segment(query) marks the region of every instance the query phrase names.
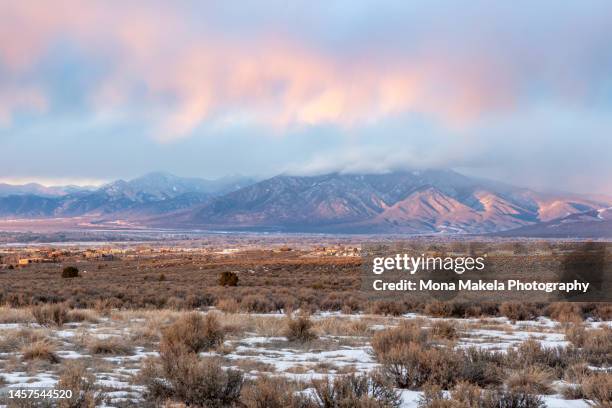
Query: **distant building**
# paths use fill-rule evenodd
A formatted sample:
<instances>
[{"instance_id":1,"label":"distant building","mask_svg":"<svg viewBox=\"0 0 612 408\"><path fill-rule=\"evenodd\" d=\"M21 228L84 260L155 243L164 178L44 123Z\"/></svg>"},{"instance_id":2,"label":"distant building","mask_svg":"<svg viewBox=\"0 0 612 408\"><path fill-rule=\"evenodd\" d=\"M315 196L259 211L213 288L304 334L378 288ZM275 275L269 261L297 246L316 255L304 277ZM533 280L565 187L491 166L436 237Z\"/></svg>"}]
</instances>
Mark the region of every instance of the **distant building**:
<instances>
[{"instance_id":1,"label":"distant building","mask_svg":"<svg viewBox=\"0 0 612 408\"><path fill-rule=\"evenodd\" d=\"M19 258L18 264L21 266L28 265L32 263L32 259L28 258L21 258L20 260Z\"/></svg>"}]
</instances>

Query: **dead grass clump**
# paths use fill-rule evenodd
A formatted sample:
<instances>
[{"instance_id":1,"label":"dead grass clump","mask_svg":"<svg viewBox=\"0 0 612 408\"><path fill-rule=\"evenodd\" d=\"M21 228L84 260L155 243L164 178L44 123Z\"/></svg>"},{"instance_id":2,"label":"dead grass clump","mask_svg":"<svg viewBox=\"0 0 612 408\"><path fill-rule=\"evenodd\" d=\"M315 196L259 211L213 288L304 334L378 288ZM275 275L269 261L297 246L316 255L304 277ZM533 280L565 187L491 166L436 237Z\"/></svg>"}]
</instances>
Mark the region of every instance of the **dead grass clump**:
<instances>
[{"instance_id":1,"label":"dead grass clump","mask_svg":"<svg viewBox=\"0 0 612 408\"><path fill-rule=\"evenodd\" d=\"M254 320L254 327L257 334L262 336L271 337L282 336L284 331L286 330L285 322L281 318L273 317L256 317Z\"/></svg>"},{"instance_id":2,"label":"dead grass clump","mask_svg":"<svg viewBox=\"0 0 612 408\"><path fill-rule=\"evenodd\" d=\"M529 305L524 303L514 302L505 302L500 305L499 310L500 314L515 322L519 320L530 320L536 317L535 309Z\"/></svg>"},{"instance_id":3,"label":"dead grass clump","mask_svg":"<svg viewBox=\"0 0 612 408\"><path fill-rule=\"evenodd\" d=\"M67 321L72 322L87 322L95 324L99 322L99 317L97 313L93 310L81 309L74 309L67 312Z\"/></svg>"},{"instance_id":4,"label":"dead grass clump","mask_svg":"<svg viewBox=\"0 0 612 408\"><path fill-rule=\"evenodd\" d=\"M425 306L424 313L429 316L436 317L444 318L445 317L449 317L453 316L453 305L449 303L445 302L437 301L432 301Z\"/></svg>"},{"instance_id":5,"label":"dead grass clump","mask_svg":"<svg viewBox=\"0 0 612 408\"><path fill-rule=\"evenodd\" d=\"M274 304L267 298L261 295L248 295L243 298L240 304L241 309L246 312L253 313L267 313L274 312L276 309Z\"/></svg>"},{"instance_id":6,"label":"dead grass clump","mask_svg":"<svg viewBox=\"0 0 612 408\"><path fill-rule=\"evenodd\" d=\"M561 378L566 368L578 362L579 358L579 354L575 348L569 347L543 347L540 342L534 339L528 339L522 343L515 349L509 349L506 354L506 361L508 366L515 369L522 369L534 366L541 368L551 368L556 378Z\"/></svg>"},{"instance_id":7,"label":"dead grass clump","mask_svg":"<svg viewBox=\"0 0 612 408\"><path fill-rule=\"evenodd\" d=\"M314 380L311 387L314 388L314 395L311 400L316 408L341 407L370 408L399 408L401 405L401 398L391 383L386 380L382 375L375 373L374 374L357 376L353 374L344 376L338 376L332 380L328 377L322 380Z\"/></svg>"},{"instance_id":8,"label":"dead grass clump","mask_svg":"<svg viewBox=\"0 0 612 408\"><path fill-rule=\"evenodd\" d=\"M489 408L493 407L500 408L545 408L546 404L542 400L540 396L523 391L498 389L484 390L472 385L468 383L460 382L451 391L449 396L442 392L442 388L436 384L427 384L424 388L424 393L420 398L418 404L418 408Z\"/></svg>"},{"instance_id":9,"label":"dead grass clump","mask_svg":"<svg viewBox=\"0 0 612 408\"><path fill-rule=\"evenodd\" d=\"M582 322L584 318L582 309L581 305L576 303L562 302L551 303L546 309L546 313L553 319L561 323L578 323Z\"/></svg>"},{"instance_id":10,"label":"dead grass clump","mask_svg":"<svg viewBox=\"0 0 612 408\"><path fill-rule=\"evenodd\" d=\"M240 306L238 302L233 298L222 298L217 301L216 308L226 313L237 313L239 310Z\"/></svg>"},{"instance_id":11,"label":"dead grass clump","mask_svg":"<svg viewBox=\"0 0 612 408\"><path fill-rule=\"evenodd\" d=\"M15 308L4 306L0 306L0 324L11 323L28 323L34 321L30 310L23 308Z\"/></svg>"},{"instance_id":12,"label":"dead grass clump","mask_svg":"<svg viewBox=\"0 0 612 408\"><path fill-rule=\"evenodd\" d=\"M459 355L448 349L429 347L412 342L405 344L397 344L384 352L380 353L377 359L381 363L383 372L392 379L398 388L417 389L429 382L435 383L446 389L453 385L459 378L461 370L461 362Z\"/></svg>"},{"instance_id":13,"label":"dead grass clump","mask_svg":"<svg viewBox=\"0 0 612 408\"><path fill-rule=\"evenodd\" d=\"M174 349L185 348L188 352L197 353L215 348L223 342L224 336L224 331L216 315L210 313L204 316L197 312L192 312L182 316L173 324L162 331L162 338L160 348Z\"/></svg>"},{"instance_id":14,"label":"dead grass clump","mask_svg":"<svg viewBox=\"0 0 612 408\"><path fill-rule=\"evenodd\" d=\"M548 370L537 367L529 367L521 370L511 372L505 382L508 389L513 390L519 390L534 394L549 394L553 392L551 385L552 381L552 373Z\"/></svg>"},{"instance_id":15,"label":"dead grass clump","mask_svg":"<svg viewBox=\"0 0 612 408\"><path fill-rule=\"evenodd\" d=\"M231 369L224 369L215 358L200 359L197 354L183 351L183 352L168 354L161 351L161 368L150 364L144 368L141 377L147 390L144 395L145 399L155 406L161 406L168 400L184 403L188 406L219 408L233 406L238 402L243 384L243 375L238 371Z\"/></svg>"},{"instance_id":16,"label":"dead grass clump","mask_svg":"<svg viewBox=\"0 0 612 408\"><path fill-rule=\"evenodd\" d=\"M612 406L612 377L609 373L597 372L589 376L583 381L582 386L586 397L593 402L593 406L600 408L608 408Z\"/></svg>"},{"instance_id":17,"label":"dead grass clump","mask_svg":"<svg viewBox=\"0 0 612 408\"><path fill-rule=\"evenodd\" d=\"M89 342L88 347L89 352L93 354L112 355L128 355L133 354L133 347L126 343L126 341L119 337L113 336L114 337L102 338L95 338Z\"/></svg>"},{"instance_id":18,"label":"dead grass clump","mask_svg":"<svg viewBox=\"0 0 612 408\"><path fill-rule=\"evenodd\" d=\"M312 330L313 326L312 322L308 316L300 316L296 318L288 318L287 323L285 335L286 335L288 341L293 341L303 343L311 341L317 338L316 334Z\"/></svg>"},{"instance_id":19,"label":"dead grass clump","mask_svg":"<svg viewBox=\"0 0 612 408\"><path fill-rule=\"evenodd\" d=\"M461 371L460 378L471 383L484 387L501 384L502 380L500 373L506 364L505 359L505 354L475 347L470 348L456 352L461 353Z\"/></svg>"},{"instance_id":20,"label":"dead grass clump","mask_svg":"<svg viewBox=\"0 0 612 408\"><path fill-rule=\"evenodd\" d=\"M57 389L72 390L72 397L69 399L62 399L58 400L58 408L93 408L99 405L105 396L101 393L96 391L94 387L95 381L94 375L88 372L86 368L82 363L75 361L70 361L65 364L60 373Z\"/></svg>"},{"instance_id":21,"label":"dead grass clump","mask_svg":"<svg viewBox=\"0 0 612 408\"><path fill-rule=\"evenodd\" d=\"M428 338L427 332L421 328L418 321L403 321L398 327L378 332L373 336L371 344L373 349L374 354L377 358L381 358L386 352L399 345L406 345L411 343L424 344L427 342Z\"/></svg>"},{"instance_id":22,"label":"dead grass clump","mask_svg":"<svg viewBox=\"0 0 612 408\"><path fill-rule=\"evenodd\" d=\"M5 331L0 339L0 353L9 353L36 342L46 340L46 335L44 330L36 330L29 328L22 328L15 330Z\"/></svg>"},{"instance_id":23,"label":"dead grass clump","mask_svg":"<svg viewBox=\"0 0 612 408\"><path fill-rule=\"evenodd\" d=\"M255 381L243 387L241 401L248 408L292 408L303 407L302 400L305 398L296 394L296 387L294 386L285 379L278 377L273 377L263 376L257 378Z\"/></svg>"},{"instance_id":24,"label":"dead grass clump","mask_svg":"<svg viewBox=\"0 0 612 408\"><path fill-rule=\"evenodd\" d=\"M59 357L55 354L55 348L52 344L47 341L37 341L33 343L26 345L21 349L22 357L23 361L31 361L33 360L46 361L54 364L60 361Z\"/></svg>"},{"instance_id":25,"label":"dead grass clump","mask_svg":"<svg viewBox=\"0 0 612 408\"><path fill-rule=\"evenodd\" d=\"M367 336L370 332L367 323L360 319L352 320L354 319L345 319L334 317L332 318L328 318L322 319L316 322L315 325L317 331L327 335L338 336Z\"/></svg>"},{"instance_id":26,"label":"dead grass clump","mask_svg":"<svg viewBox=\"0 0 612 408\"><path fill-rule=\"evenodd\" d=\"M32 307L31 311L37 323L43 326L48 326L53 325L59 327L61 327L64 323L68 321L68 307L63 304L47 304L43 305L38 305Z\"/></svg>"},{"instance_id":27,"label":"dead grass clump","mask_svg":"<svg viewBox=\"0 0 612 408\"><path fill-rule=\"evenodd\" d=\"M387 301L376 301L371 304L368 311L372 314L375 314L387 316L400 316L405 313L406 313L407 309L405 305L401 302Z\"/></svg>"},{"instance_id":28,"label":"dead grass clump","mask_svg":"<svg viewBox=\"0 0 612 408\"><path fill-rule=\"evenodd\" d=\"M583 343L581 351L582 355L589 363L597 365L612 365L612 327L605 326L601 328L588 331Z\"/></svg>"},{"instance_id":29,"label":"dead grass clump","mask_svg":"<svg viewBox=\"0 0 612 408\"><path fill-rule=\"evenodd\" d=\"M608 321L612 320L612 304L608 303L596 303L590 305L591 307L590 314L596 319L603 321Z\"/></svg>"},{"instance_id":30,"label":"dead grass clump","mask_svg":"<svg viewBox=\"0 0 612 408\"><path fill-rule=\"evenodd\" d=\"M435 338L450 340L455 340L458 336L457 331L455 325L451 322L446 321L442 320L438 320L433 323L431 329L431 335Z\"/></svg>"},{"instance_id":31,"label":"dead grass clump","mask_svg":"<svg viewBox=\"0 0 612 408\"><path fill-rule=\"evenodd\" d=\"M571 324L565 328L565 333L566 339L572 343L576 347L581 348L586 340L587 334L586 330L582 324Z\"/></svg>"},{"instance_id":32,"label":"dead grass clump","mask_svg":"<svg viewBox=\"0 0 612 408\"><path fill-rule=\"evenodd\" d=\"M584 392L584 390L581 384L571 384L569 385L565 385L560 389L560 393L564 399L569 400L585 399L587 398Z\"/></svg>"}]
</instances>

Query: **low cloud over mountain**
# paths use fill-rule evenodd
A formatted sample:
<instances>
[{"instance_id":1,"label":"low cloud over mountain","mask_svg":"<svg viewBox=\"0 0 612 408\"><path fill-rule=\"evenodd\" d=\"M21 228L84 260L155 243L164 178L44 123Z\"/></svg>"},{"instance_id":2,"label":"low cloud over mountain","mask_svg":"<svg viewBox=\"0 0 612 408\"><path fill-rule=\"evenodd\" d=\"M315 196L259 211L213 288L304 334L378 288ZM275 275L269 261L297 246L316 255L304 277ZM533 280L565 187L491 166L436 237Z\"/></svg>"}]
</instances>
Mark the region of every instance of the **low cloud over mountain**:
<instances>
[{"instance_id":1,"label":"low cloud over mountain","mask_svg":"<svg viewBox=\"0 0 612 408\"><path fill-rule=\"evenodd\" d=\"M394 233L417 234L448 233L493 233L523 228L527 236L531 229L557 219L595 214L601 217L589 217L589 222L605 221L606 208L612 206L612 199L559 193L541 193L492 181L468 177L450 170L397 171L385 174L344 174L336 173L314 176L299 176L281 175L258 182L238 176L212 181L193 178L183 178L164 173L154 173L129 181L118 180L93 191L80 191L53 196L25 193L0 197L0 216L7 218L84 217L99 222L123 220L154 227L197 229L347 233Z\"/></svg>"}]
</instances>

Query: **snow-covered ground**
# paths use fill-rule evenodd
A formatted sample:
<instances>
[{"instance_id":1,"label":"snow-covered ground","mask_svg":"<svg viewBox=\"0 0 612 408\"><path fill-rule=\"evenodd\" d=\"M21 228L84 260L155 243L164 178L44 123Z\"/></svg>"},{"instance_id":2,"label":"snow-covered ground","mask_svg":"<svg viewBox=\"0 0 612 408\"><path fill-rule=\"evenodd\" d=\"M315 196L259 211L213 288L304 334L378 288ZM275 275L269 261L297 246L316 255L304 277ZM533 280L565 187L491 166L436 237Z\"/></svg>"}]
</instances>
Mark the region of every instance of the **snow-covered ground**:
<instances>
[{"instance_id":1,"label":"snow-covered ground","mask_svg":"<svg viewBox=\"0 0 612 408\"><path fill-rule=\"evenodd\" d=\"M223 323L235 328L228 332L221 351L201 354L219 356L227 366L243 370L249 378L263 374L283 377L304 382L313 379L355 372L367 372L377 367L370 344L371 337L375 332L396 326L404 319L422 319L423 327L431 326L437 320L452 321L460 333L454 347L476 347L504 351L528 339L535 339L545 347L567 346L568 342L560 325L550 319L542 318L535 321L513 323L504 318L464 319L434 319L411 314L400 317L389 317L358 315L344 315L340 313L323 313L312 316L319 339L303 345L289 343L277 328L284 315L220 315ZM95 376L97 386L104 391L106 407L127 400L138 401L143 390L137 379L143 360L157 356L160 328L176 317L176 312L117 312L105 317L99 317L96 322L68 323L59 328L43 327L31 322L0 324L0 387L18 388L31 387L52 387L56 385L62 364L67 361L82 361ZM36 332L50 343L60 362L25 361L20 349L11 350L10 342L24 330ZM87 345L96 340L119 340L129 348L118 353L97 354ZM544 396L547 406L554 408L585 408L590 405L581 400L565 400L559 395ZM366 326L362 333L353 335L346 333L332 333L335 324L362 321ZM404 407L416 407L421 393L417 391L400 390ZM612 323L588 322L591 327Z\"/></svg>"}]
</instances>

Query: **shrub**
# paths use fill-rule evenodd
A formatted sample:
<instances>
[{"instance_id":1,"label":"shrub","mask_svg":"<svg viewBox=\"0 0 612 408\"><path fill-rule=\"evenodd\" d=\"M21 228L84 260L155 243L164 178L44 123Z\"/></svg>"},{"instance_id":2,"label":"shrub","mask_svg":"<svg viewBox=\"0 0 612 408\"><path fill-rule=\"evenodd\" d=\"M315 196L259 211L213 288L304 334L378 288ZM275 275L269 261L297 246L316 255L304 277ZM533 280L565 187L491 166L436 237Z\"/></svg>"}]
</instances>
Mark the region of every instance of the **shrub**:
<instances>
[{"instance_id":1,"label":"shrub","mask_svg":"<svg viewBox=\"0 0 612 408\"><path fill-rule=\"evenodd\" d=\"M305 406L304 401L305 397L295 394L294 388L285 379L278 377L273 377L263 376L257 378L254 382L242 388L242 401L247 408L285 408Z\"/></svg>"},{"instance_id":2,"label":"shrub","mask_svg":"<svg viewBox=\"0 0 612 408\"><path fill-rule=\"evenodd\" d=\"M599 365L612 365L612 327L604 326L605 327L588 331L583 343L581 352L583 356L589 363Z\"/></svg>"},{"instance_id":3,"label":"shrub","mask_svg":"<svg viewBox=\"0 0 612 408\"><path fill-rule=\"evenodd\" d=\"M551 318L562 323L569 323L567 322L575 323L582 322L583 316L582 308L579 304L575 303L561 302L557 302L551 304L547 307L546 312Z\"/></svg>"},{"instance_id":4,"label":"shrub","mask_svg":"<svg viewBox=\"0 0 612 408\"><path fill-rule=\"evenodd\" d=\"M228 271L223 271L219 276L219 277L218 281L220 286L237 286L239 281L238 275L236 273Z\"/></svg>"},{"instance_id":5,"label":"shrub","mask_svg":"<svg viewBox=\"0 0 612 408\"><path fill-rule=\"evenodd\" d=\"M458 337L456 329L454 324L450 322L442 320L439 320L434 322L431 329L431 333L433 337L450 340L454 340Z\"/></svg>"},{"instance_id":6,"label":"shrub","mask_svg":"<svg viewBox=\"0 0 612 408\"><path fill-rule=\"evenodd\" d=\"M472 347L458 352L462 353L461 360L461 371L460 378L471 383L476 384L483 387L491 385L497 385L501 383L500 373L501 367L505 366L505 354L475 347Z\"/></svg>"},{"instance_id":7,"label":"shrub","mask_svg":"<svg viewBox=\"0 0 612 408\"><path fill-rule=\"evenodd\" d=\"M548 368L552 369L555 376L561 378L565 369L578 361L579 355L575 348L569 347L543 347L540 342L534 339L528 339L522 343L515 349L510 349L507 351L506 358L508 366L512 368L519 369L535 366L542 368Z\"/></svg>"},{"instance_id":8,"label":"shrub","mask_svg":"<svg viewBox=\"0 0 612 408\"><path fill-rule=\"evenodd\" d=\"M428 348L420 344L412 342L405 344L397 344L385 352L379 354L378 360L382 365L383 372L392 379L398 388L417 389L429 381L446 388L454 384L459 378L461 363L459 355L451 350L440 348Z\"/></svg>"},{"instance_id":9,"label":"shrub","mask_svg":"<svg viewBox=\"0 0 612 408\"><path fill-rule=\"evenodd\" d=\"M65 364L60 373L57 388L59 389L72 391L72 397L69 399L62 399L58 400L58 408L93 408L99 405L104 398L103 394L94 390L95 378L93 374L89 373L83 363L72 361Z\"/></svg>"},{"instance_id":10,"label":"shrub","mask_svg":"<svg viewBox=\"0 0 612 408\"><path fill-rule=\"evenodd\" d=\"M370 307L370 311L372 314L399 316L406 312L406 308L404 304L400 302L388 301L377 301L372 303Z\"/></svg>"},{"instance_id":11,"label":"shrub","mask_svg":"<svg viewBox=\"0 0 612 408\"><path fill-rule=\"evenodd\" d=\"M224 337L224 332L222 327L216 316L210 313L204 316L197 312L192 312L182 316L173 324L162 331L162 339L160 343L160 349L170 352L179 352L183 349L187 352L196 353L209 350L222 344Z\"/></svg>"},{"instance_id":12,"label":"shrub","mask_svg":"<svg viewBox=\"0 0 612 408\"><path fill-rule=\"evenodd\" d=\"M247 312L254 313L267 313L272 312L276 310L275 306L269 299L262 295L250 295L244 297L241 302L241 309Z\"/></svg>"},{"instance_id":13,"label":"shrub","mask_svg":"<svg viewBox=\"0 0 612 408\"><path fill-rule=\"evenodd\" d=\"M52 344L48 342L43 340L44 341L37 341L28 345L24 346L21 351L23 360L29 361L30 360L39 360L46 361L50 363L57 363L60 361L59 357L55 354L55 349Z\"/></svg>"},{"instance_id":14,"label":"shrub","mask_svg":"<svg viewBox=\"0 0 612 408\"><path fill-rule=\"evenodd\" d=\"M506 408L546 408L546 405L540 396L523 391L517 390L495 390L487 393L485 396L485 407Z\"/></svg>"},{"instance_id":15,"label":"shrub","mask_svg":"<svg viewBox=\"0 0 612 408\"><path fill-rule=\"evenodd\" d=\"M127 344L122 338L114 337L102 338L104 339L96 338L91 341L88 347L90 353L94 354L117 355L128 355L133 353L133 348Z\"/></svg>"},{"instance_id":16,"label":"shrub","mask_svg":"<svg viewBox=\"0 0 612 408\"><path fill-rule=\"evenodd\" d=\"M446 302L436 301L432 301L425 306L424 313L427 315L434 317L451 317L453 314L453 308L452 304Z\"/></svg>"},{"instance_id":17,"label":"shrub","mask_svg":"<svg viewBox=\"0 0 612 408\"><path fill-rule=\"evenodd\" d=\"M288 341L305 342L314 340L317 336L313 333L312 328L313 324L309 317L305 316L300 316L296 318L288 318L287 321L286 336Z\"/></svg>"},{"instance_id":18,"label":"shrub","mask_svg":"<svg viewBox=\"0 0 612 408\"><path fill-rule=\"evenodd\" d=\"M566 385L561 388L560 393L563 397L563 398L568 400L585 399L587 398L584 392L584 390L581 384L569 384L571 385Z\"/></svg>"},{"instance_id":19,"label":"shrub","mask_svg":"<svg viewBox=\"0 0 612 408\"><path fill-rule=\"evenodd\" d=\"M552 377L550 371L537 367L530 367L511 372L505 382L508 389L513 390L518 390L528 392L534 394L549 394L553 391L551 387Z\"/></svg>"},{"instance_id":20,"label":"shrub","mask_svg":"<svg viewBox=\"0 0 612 408\"><path fill-rule=\"evenodd\" d=\"M224 369L215 358L200 359L197 355L183 350L183 352L166 354L162 349L160 354L162 363L162 367L159 371L154 368L148 367L143 374L146 390L144 397L156 406L160 406L168 398L181 402L189 406L216 408L234 406L239 400L243 382L243 375L238 371L231 369Z\"/></svg>"},{"instance_id":21,"label":"shrub","mask_svg":"<svg viewBox=\"0 0 612 408\"><path fill-rule=\"evenodd\" d=\"M47 304L32 307L32 314L39 325L45 326L54 325L59 327L63 325L67 320L68 316L68 308L63 304Z\"/></svg>"},{"instance_id":22,"label":"shrub","mask_svg":"<svg viewBox=\"0 0 612 408\"><path fill-rule=\"evenodd\" d=\"M218 300L216 305L217 309L218 309L226 313L237 313L239 309L239 305L240 306L236 300L232 298L224 298Z\"/></svg>"},{"instance_id":23,"label":"shrub","mask_svg":"<svg viewBox=\"0 0 612 408\"><path fill-rule=\"evenodd\" d=\"M328 377L322 380L317 380L313 381L312 386L314 389L314 397L313 401L316 407L321 408L351 407L360 408L399 408L401 405L401 398L390 383L380 374L374 373L375 374L358 376L354 375L339 376L332 380Z\"/></svg>"},{"instance_id":24,"label":"shrub","mask_svg":"<svg viewBox=\"0 0 612 408\"><path fill-rule=\"evenodd\" d=\"M514 322L518 320L529 320L535 317L534 309L528 305L524 303L514 302L505 302L500 305L499 310L500 314L506 317Z\"/></svg>"},{"instance_id":25,"label":"shrub","mask_svg":"<svg viewBox=\"0 0 612 408\"><path fill-rule=\"evenodd\" d=\"M570 324L565 330L565 335L567 340L571 342L574 346L579 348L583 346L586 339L586 330L582 324Z\"/></svg>"},{"instance_id":26,"label":"shrub","mask_svg":"<svg viewBox=\"0 0 612 408\"><path fill-rule=\"evenodd\" d=\"M482 390L475 386L465 383L458 383L452 391L449 396L445 396L440 386L436 384L427 384L424 388L424 392L419 401L418 406L421 408L527 408L546 408L545 404L539 396L522 391L493 389L494 390Z\"/></svg>"},{"instance_id":27,"label":"shrub","mask_svg":"<svg viewBox=\"0 0 612 408\"><path fill-rule=\"evenodd\" d=\"M397 327L381 331L374 335L371 342L374 354L377 358L381 358L384 353L396 346L401 345L405 345L410 343L427 344L428 337L427 332L420 327L418 321L404 321Z\"/></svg>"},{"instance_id":28,"label":"shrub","mask_svg":"<svg viewBox=\"0 0 612 408\"><path fill-rule=\"evenodd\" d=\"M612 404L612 376L608 373L593 373L592 375L588 376L582 384L582 387L587 398L592 401L594 406L600 408L609 408Z\"/></svg>"},{"instance_id":29,"label":"shrub","mask_svg":"<svg viewBox=\"0 0 612 408\"><path fill-rule=\"evenodd\" d=\"M62 271L62 275L61 273L62 278L75 278L79 276L79 269L73 266L66 266Z\"/></svg>"}]
</instances>

